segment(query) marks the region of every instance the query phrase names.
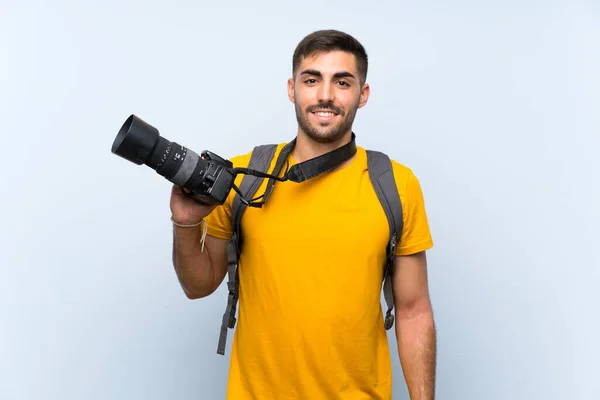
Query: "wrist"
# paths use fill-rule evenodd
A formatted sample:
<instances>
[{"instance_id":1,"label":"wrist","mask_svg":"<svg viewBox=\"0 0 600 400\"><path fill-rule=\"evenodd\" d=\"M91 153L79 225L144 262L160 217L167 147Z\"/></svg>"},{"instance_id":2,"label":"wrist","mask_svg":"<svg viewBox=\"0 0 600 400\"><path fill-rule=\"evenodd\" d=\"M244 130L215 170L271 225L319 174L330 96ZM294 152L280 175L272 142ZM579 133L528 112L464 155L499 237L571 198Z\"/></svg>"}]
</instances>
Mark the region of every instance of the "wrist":
<instances>
[{"instance_id":1,"label":"wrist","mask_svg":"<svg viewBox=\"0 0 600 400\"><path fill-rule=\"evenodd\" d=\"M200 219L199 221L188 221L180 220L182 221L177 220L172 216L171 215L170 219L173 224L174 225L178 227L185 228L190 228L199 227L204 221L204 219Z\"/></svg>"},{"instance_id":2,"label":"wrist","mask_svg":"<svg viewBox=\"0 0 600 400\"><path fill-rule=\"evenodd\" d=\"M170 219L174 226L185 229L194 228L199 228L202 224L202 231L200 240L201 246L201 250L203 253L205 245L205 241L208 229L207 225L202 218L199 222L189 223L183 223L177 222L171 215Z\"/></svg>"}]
</instances>

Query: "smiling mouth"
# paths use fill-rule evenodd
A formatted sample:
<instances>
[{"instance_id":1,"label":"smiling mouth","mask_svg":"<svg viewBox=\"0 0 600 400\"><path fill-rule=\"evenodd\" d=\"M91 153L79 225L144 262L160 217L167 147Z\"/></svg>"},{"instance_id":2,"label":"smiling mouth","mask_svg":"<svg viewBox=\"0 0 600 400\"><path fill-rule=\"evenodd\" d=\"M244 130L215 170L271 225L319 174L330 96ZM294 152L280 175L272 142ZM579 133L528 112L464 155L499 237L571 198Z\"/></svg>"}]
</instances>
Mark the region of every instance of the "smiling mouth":
<instances>
[{"instance_id":1,"label":"smiling mouth","mask_svg":"<svg viewBox=\"0 0 600 400\"><path fill-rule=\"evenodd\" d=\"M333 117L338 115L339 114L329 111L315 111L311 113L321 117Z\"/></svg>"}]
</instances>

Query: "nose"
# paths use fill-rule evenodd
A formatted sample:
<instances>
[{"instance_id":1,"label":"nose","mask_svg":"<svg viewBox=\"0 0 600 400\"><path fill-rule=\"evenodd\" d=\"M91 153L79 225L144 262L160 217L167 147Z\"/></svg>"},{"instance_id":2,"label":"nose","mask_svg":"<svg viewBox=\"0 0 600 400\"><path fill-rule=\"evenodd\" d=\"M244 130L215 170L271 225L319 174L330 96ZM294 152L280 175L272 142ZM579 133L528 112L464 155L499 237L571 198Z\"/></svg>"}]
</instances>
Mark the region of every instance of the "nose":
<instances>
[{"instance_id":1,"label":"nose","mask_svg":"<svg viewBox=\"0 0 600 400\"><path fill-rule=\"evenodd\" d=\"M324 103L333 103L333 102L335 98L334 89L332 84L326 81L323 81L323 82L319 87L318 93L317 94L319 102Z\"/></svg>"}]
</instances>

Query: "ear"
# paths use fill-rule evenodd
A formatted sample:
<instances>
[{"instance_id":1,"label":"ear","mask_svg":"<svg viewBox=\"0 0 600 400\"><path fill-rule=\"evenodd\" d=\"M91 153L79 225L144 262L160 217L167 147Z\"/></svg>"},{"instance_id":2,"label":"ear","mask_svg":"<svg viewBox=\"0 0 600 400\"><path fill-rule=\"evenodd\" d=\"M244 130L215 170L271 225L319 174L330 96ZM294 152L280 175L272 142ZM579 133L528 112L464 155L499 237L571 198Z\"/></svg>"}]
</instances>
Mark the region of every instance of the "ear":
<instances>
[{"instance_id":1,"label":"ear","mask_svg":"<svg viewBox=\"0 0 600 400\"><path fill-rule=\"evenodd\" d=\"M295 92L294 85L294 80L293 78L289 78L287 82L287 85L288 97L291 102L294 103L294 90Z\"/></svg>"},{"instance_id":2,"label":"ear","mask_svg":"<svg viewBox=\"0 0 600 400\"><path fill-rule=\"evenodd\" d=\"M370 95L370 88L369 84L364 83L362 88L361 91L359 102L359 108L363 107L367 102Z\"/></svg>"}]
</instances>

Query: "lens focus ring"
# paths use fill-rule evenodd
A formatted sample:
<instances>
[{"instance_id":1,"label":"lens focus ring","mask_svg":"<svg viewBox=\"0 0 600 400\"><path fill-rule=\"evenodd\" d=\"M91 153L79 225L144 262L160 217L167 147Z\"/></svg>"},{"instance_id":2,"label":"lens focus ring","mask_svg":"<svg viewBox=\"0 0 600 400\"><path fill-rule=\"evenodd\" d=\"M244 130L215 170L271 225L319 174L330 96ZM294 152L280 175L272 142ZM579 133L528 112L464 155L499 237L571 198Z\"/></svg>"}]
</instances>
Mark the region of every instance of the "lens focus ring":
<instances>
[{"instance_id":1,"label":"lens focus ring","mask_svg":"<svg viewBox=\"0 0 600 400\"><path fill-rule=\"evenodd\" d=\"M199 155L193 151L184 147L185 151L183 156L183 160L176 174L172 177L172 182L180 186L184 186L191 176L194 171L199 160Z\"/></svg>"},{"instance_id":2,"label":"lens focus ring","mask_svg":"<svg viewBox=\"0 0 600 400\"><path fill-rule=\"evenodd\" d=\"M157 167L156 172L167 179L171 181L173 177L177 174L185 157L185 147L182 146L172 141L166 148L162 155L159 163Z\"/></svg>"}]
</instances>

